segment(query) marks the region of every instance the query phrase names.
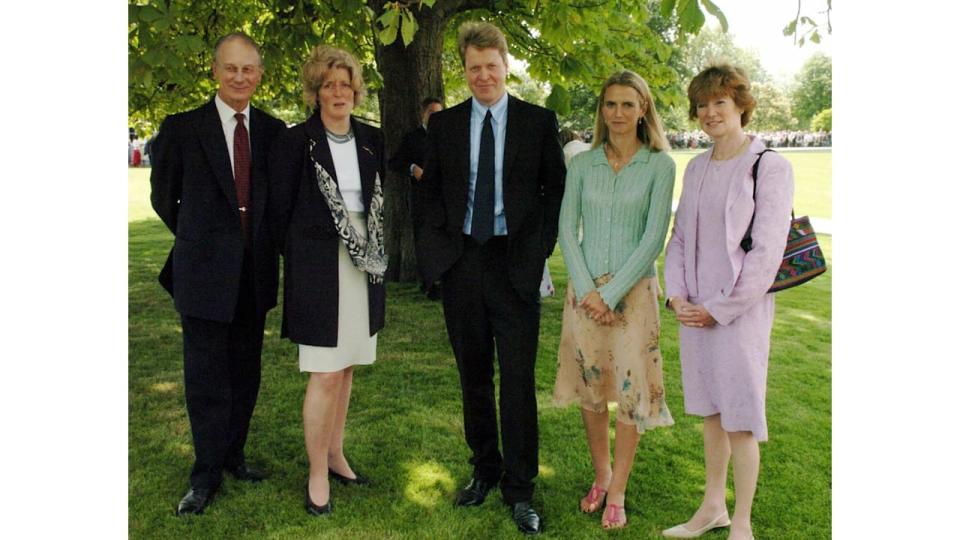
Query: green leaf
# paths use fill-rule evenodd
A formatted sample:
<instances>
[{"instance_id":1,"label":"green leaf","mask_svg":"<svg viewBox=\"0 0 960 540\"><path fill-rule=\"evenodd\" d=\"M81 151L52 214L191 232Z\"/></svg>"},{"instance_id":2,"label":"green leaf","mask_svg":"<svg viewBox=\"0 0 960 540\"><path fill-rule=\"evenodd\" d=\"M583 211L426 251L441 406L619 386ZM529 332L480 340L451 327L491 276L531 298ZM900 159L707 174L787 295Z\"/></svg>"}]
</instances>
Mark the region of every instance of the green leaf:
<instances>
[{"instance_id":1,"label":"green leaf","mask_svg":"<svg viewBox=\"0 0 960 540\"><path fill-rule=\"evenodd\" d=\"M197 53L202 52L206 50L207 46L204 42L200 37L195 35L188 36L189 43L189 47L192 53Z\"/></svg>"},{"instance_id":2,"label":"green leaf","mask_svg":"<svg viewBox=\"0 0 960 540\"><path fill-rule=\"evenodd\" d=\"M412 13L408 9L404 8L403 11L403 16L401 20L401 32L405 48L413 41L415 34L418 29L418 25Z\"/></svg>"},{"instance_id":3,"label":"green leaf","mask_svg":"<svg viewBox=\"0 0 960 540\"><path fill-rule=\"evenodd\" d=\"M142 7L139 13L139 17L140 21L144 22L149 24L155 21L164 17L164 13L155 7L150 5Z\"/></svg>"},{"instance_id":4,"label":"green leaf","mask_svg":"<svg viewBox=\"0 0 960 540\"><path fill-rule=\"evenodd\" d=\"M798 46L802 47L804 45L805 41L805 37L800 37L798 41Z\"/></svg>"},{"instance_id":5,"label":"green leaf","mask_svg":"<svg viewBox=\"0 0 960 540\"><path fill-rule=\"evenodd\" d=\"M437 0L421 0L420 4L423 5L427 5L427 6L432 8L434 5L436 1Z\"/></svg>"},{"instance_id":6,"label":"green leaf","mask_svg":"<svg viewBox=\"0 0 960 540\"><path fill-rule=\"evenodd\" d=\"M378 20L378 23L382 25L383 29L378 34L380 41L385 45L391 45L396 39L399 28L399 19L400 13L398 9L391 9L384 12Z\"/></svg>"},{"instance_id":7,"label":"green leaf","mask_svg":"<svg viewBox=\"0 0 960 540\"><path fill-rule=\"evenodd\" d=\"M381 24L385 28L397 24L400 14L399 9L394 8L386 10L378 19L377 22Z\"/></svg>"},{"instance_id":8,"label":"green leaf","mask_svg":"<svg viewBox=\"0 0 960 540\"><path fill-rule=\"evenodd\" d=\"M559 67L562 76L566 78L576 78L580 73L583 68L582 63L572 56L566 55L560 62Z\"/></svg>"},{"instance_id":9,"label":"green leaf","mask_svg":"<svg viewBox=\"0 0 960 540\"><path fill-rule=\"evenodd\" d=\"M560 116L564 116L570 113L570 106L571 98L569 93L565 87L559 84L554 84L551 93L545 100L545 106L554 111Z\"/></svg>"},{"instance_id":10,"label":"green leaf","mask_svg":"<svg viewBox=\"0 0 960 540\"><path fill-rule=\"evenodd\" d=\"M670 18L676 5L676 0L662 0L660 7L660 13L663 18Z\"/></svg>"},{"instance_id":11,"label":"green leaf","mask_svg":"<svg viewBox=\"0 0 960 540\"><path fill-rule=\"evenodd\" d=\"M394 24L385 28L379 32L378 36L381 42L385 45L389 45L393 43L396 39L399 26L400 25Z\"/></svg>"},{"instance_id":12,"label":"green leaf","mask_svg":"<svg viewBox=\"0 0 960 540\"><path fill-rule=\"evenodd\" d=\"M162 65L164 61L166 55L164 49L155 48L151 48L143 55L142 59L148 66L152 67Z\"/></svg>"},{"instance_id":13,"label":"green leaf","mask_svg":"<svg viewBox=\"0 0 960 540\"><path fill-rule=\"evenodd\" d=\"M195 35L180 35L175 38L174 41L178 50L184 55L201 52L206 47L201 39Z\"/></svg>"},{"instance_id":14,"label":"green leaf","mask_svg":"<svg viewBox=\"0 0 960 540\"><path fill-rule=\"evenodd\" d=\"M710 0L701 0L706 11L718 19L720 23L723 32L728 32L728 23L725 16L719 8Z\"/></svg>"},{"instance_id":15,"label":"green leaf","mask_svg":"<svg viewBox=\"0 0 960 540\"><path fill-rule=\"evenodd\" d=\"M796 30L797 22L798 21L794 20L789 23L783 30L783 35L785 36L789 36L794 34Z\"/></svg>"},{"instance_id":16,"label":"green leaf","mask_svg":"<svg viewBox=\"0 0 960 540\"><path fill-rule=\"evenodd\" d=\"M821 37L818 31L814 31L810 37L810 40L815 43L819 44L821 40Z\"/></svg>"},{"instance_id":17,"label":"green leaf","mask_svg":"<svg viewBox=\"0 0 960 540\"><path fill-rule=\"evenodd\" d=\"M698 32L705 22L705 17L699 7L697 0L679 0L678 9L678 19L681 30L685 32L694 33Z\"/></svg>"},{"instance_id":18,"label":"green leaf","mask_svg":"<svg viewBox=\"0 0 960 540\"><path fill-rule=\"evenodd\" d=\"M159 19L155 21L152 25L154 29L161 32L167 30L171 25L171 18L165 16L165 17Z\"/></svg>"}]
</instances>

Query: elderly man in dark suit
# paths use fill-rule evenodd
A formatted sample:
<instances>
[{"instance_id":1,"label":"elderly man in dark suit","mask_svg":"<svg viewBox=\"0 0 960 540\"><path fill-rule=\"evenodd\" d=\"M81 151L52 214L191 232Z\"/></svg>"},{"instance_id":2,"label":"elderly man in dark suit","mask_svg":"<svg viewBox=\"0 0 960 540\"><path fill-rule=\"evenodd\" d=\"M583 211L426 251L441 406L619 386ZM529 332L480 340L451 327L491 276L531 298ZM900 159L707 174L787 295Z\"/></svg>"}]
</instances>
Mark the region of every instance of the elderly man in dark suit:
<instances>
[{"instance_id":1,"label":"elderly man in dark suit","mask_svg":"<svg viewBox=\"0 0 960 540\"><path fill-rule=\"evenodd\" d=\"M261 353L266 312L276 305L278 278L278 252L265 225L267 153L274 139L285 127L282 122L248 104L264 72L258 45L244 33L232 33L218 40L211 70L220 87L213 100L196 109L167 117L162 125L154 145L155 162L151 174L151 201L155 211L175 236L174 245L159 280L172 295L182 323L186 404L193 437L195 460L190 476L190 488L177 507L177 515L202 513L220 486L223 470L244 481L260 481L264 476L246 465L244 447L260 384Z\"/></svg>"},{"instance_id":2,"label":"elderly man in dark suit","mask_svg":"<svg viewBox=\"0 0 960 540\"><path fill-rule=\"evenodd\" d=\"M535 365L539 328L539 287L545 260L555 248L565 172L555 113L506 94L507 50L505 37L499 29L487 23L467 23L460 28L458 46L472 98L452 108L433 114L429 122L427 160L420 195L422 220L418 236L417 256L422 274L427 281L443 278L443 307L448 334L457 363L463 395L465 435L472 453L473 479L457 496L457 506L481 505L491 489L499 484L504 501L512 507L513 517L521 532L535 534L542 530L542 520L531 504L538 467L538 440ZM494 348L500 369L500 432L499 437L493 377Z\"/></svg>"}]
</instances>

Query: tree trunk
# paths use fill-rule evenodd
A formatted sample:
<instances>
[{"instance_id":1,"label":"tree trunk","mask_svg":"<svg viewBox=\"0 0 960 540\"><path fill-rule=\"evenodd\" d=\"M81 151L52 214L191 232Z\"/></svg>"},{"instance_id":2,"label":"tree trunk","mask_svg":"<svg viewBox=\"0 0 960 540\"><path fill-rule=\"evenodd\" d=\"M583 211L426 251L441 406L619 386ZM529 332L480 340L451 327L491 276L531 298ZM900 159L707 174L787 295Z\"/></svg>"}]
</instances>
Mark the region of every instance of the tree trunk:
<instances>
[{"instance_id":1,"label":"tree trunk","mask_svg":"<svg viewBox=\"0 0 960 540\"><path fill-rule=\"evenodd\" d=\"M422 9L417 14L418 30L413 41L405 48L400 36L388 47L376 40L376 59L379 71L383 78L383 88L379 95L382 127L385 136L388 155L393 155L397 150L404 134L417 127L420 122L420 102L429 95L443 100L442 69L441 65L443 36L447 18L432 9ZM390 260L386 276L389 281L415 281L417 277L412 226L409 204L410 183L412 179L407 175L388 171L384 184L385 248ZM375 8L378 17L382 12L382 4Z\"/></svg>"}]
</instances>

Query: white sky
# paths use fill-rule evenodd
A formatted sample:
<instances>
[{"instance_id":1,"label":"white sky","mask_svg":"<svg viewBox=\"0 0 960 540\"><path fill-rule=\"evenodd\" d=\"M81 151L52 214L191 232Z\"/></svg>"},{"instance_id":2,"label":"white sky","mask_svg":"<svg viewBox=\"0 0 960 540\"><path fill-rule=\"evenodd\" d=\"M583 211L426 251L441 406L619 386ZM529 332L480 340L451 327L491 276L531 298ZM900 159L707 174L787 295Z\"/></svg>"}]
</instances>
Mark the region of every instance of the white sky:
<instances>
[{"instance_id":1,"label":"white sky","mask_svg":"<svg viewBox=\"0 0 960 540\"><path fill-rule=\"evenodd\" d=\"M742 48L755 50L758 54L762 64L776 80L783 82L791 80L809 57L817 51L821 51L832 57L832 36L826 33L826 15L819 13L827 10L827 0L802 0L802 13L820 23L821 44L808 41L801 47L795 46L793 36L784 36L782 32L784 27L796 16L798 4L797 0L713 0L725 15L729 24L728 33L732 35L734 42ZM708 14L706 25L719 27L717 19Z\"/></svg>"}]
</instances>

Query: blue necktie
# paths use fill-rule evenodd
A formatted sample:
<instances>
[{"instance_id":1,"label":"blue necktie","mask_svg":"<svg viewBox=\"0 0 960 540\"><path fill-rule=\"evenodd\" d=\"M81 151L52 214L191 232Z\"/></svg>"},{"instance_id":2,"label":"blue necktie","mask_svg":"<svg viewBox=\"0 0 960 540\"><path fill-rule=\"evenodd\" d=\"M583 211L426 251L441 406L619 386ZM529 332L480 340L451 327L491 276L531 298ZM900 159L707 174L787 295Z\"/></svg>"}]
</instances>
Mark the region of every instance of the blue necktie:
<instances>
[{"instance_id":1,"label":"blue necktie","mask_svg":"<svg viewBox=\"0 0 960 540\"><path fill-rule=\"evenodd\" d=\"M485 117L481 134L476 182L473 201L471 235L479 244L483 244L493 236L494 222L494 188L495 166L495 151L491 112L488 110Z\"/></svg>"}]
</instances>

